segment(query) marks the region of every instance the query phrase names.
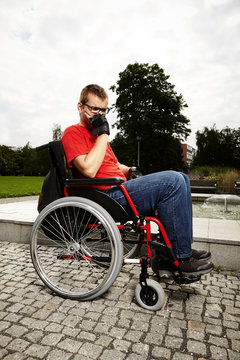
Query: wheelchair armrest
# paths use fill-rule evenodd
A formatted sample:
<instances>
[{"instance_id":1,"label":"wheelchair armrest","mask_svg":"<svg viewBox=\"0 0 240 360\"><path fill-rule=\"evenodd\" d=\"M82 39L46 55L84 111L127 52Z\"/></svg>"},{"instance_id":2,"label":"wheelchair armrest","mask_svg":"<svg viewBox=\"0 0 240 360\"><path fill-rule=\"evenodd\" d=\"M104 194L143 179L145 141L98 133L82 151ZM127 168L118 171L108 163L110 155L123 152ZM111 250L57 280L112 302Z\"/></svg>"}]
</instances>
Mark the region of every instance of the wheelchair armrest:
<instances>
[{"instance_id":1,"label":"wheelchair armrest","mask_svg":"<svg viewBox=\"0 0 240 360\"><path fill-rule=\"evenodd\" d=\"M124 182L124 181L122 178L118 177L111 177L109 178L83 178L67 179L65 180L65 184L68 185L118 185Z\"/></svg>"}]
</instances>

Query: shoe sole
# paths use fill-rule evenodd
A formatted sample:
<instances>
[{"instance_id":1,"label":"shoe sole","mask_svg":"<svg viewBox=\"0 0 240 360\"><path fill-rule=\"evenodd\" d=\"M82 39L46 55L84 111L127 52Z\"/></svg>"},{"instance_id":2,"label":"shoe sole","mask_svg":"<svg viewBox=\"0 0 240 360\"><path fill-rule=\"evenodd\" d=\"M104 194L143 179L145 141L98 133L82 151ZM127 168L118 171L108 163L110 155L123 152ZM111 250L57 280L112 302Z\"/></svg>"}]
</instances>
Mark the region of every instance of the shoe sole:
<instances>
[{"instance_id":1,"label":"shoe sole","mask_svg":"<svg viewBox=\"0 0 240 360\"><path fill-rule=\"evenodd\" d=\"M210 256L202 258L197 258L193 256L194 259L199 260L206 261L210 259L211 259L211 254Z\"/></svg>"},{"instance_id":2,"label":"shoe sole","mask_svg":"<svg viewBox=\"0 0 240 360\"><path fill-rule=\"evenodd\" d=\"M190 278L203 275L210 273L213 269L213 267L212 267L208 269L207 269L194 272L186 272L182 271L182 273L183 275L188 277Z\"/></svg>"}]
</instances>

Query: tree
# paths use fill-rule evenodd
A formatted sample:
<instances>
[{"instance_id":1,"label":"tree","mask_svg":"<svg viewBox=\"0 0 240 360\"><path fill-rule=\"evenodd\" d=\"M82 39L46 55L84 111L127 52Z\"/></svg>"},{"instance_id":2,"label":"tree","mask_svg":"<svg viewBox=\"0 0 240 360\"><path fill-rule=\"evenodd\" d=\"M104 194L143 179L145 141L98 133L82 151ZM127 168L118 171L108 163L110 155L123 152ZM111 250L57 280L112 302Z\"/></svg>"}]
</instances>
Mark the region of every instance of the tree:
<instances>
[{"instance_id":1,"label":"tree","mask_svg":"<svg viewBox=\"0 0 240 360\"><path fill-rule=\"evenodd\" d=\"M62 136L61 125L57 124L54 124L52 130L53 134L52 135L52 139L53 141L60 140Z\"/></svg>"},{"instance_id":2,"label":"tree","mask_svg":"<svg viewBox=\"0 0 240 360\"><path fill-rule=\"evenodd\" d=\"M1 144L0 149L0 175L17 175L21 172L22 164L22 159L20 154L19 149L14 150L7 146Z\"/></svg>"},{"instance_id":3,"label":"tree","mask_svg":"<svg viewBox=\"0 0 240 360\"><path fill-rule=\"evenodd\" d=\"M194 159L193 166L201 165L218 166L227 166L231 167L240 168L240 128L236 129L231 129L227 127L219 131L214 124L210 129L206 127L201 131L196 131L196 143L198 149Z\"/></svg>"},{"instance_id":4,"label":"tree","mask_svg":"<svg viewBox=\"0 0 240 360\"><path fill-rule=\"evenodd\" d=\"M145 172L149 172L172 168L182 168L183 166L181 153L180 142L185 139L191 131L188 127L189 121L181 112L187 105L183 99L182 94L178 95L174 89L174 85L168 82L169 76L164 75L164 70L160 68L157 63L153 65L136 63L128 65L126 69L119 74L119 79L116 85L111 86L111 90L116 92L117 96L117 100L113 107L117 112L117 120L114 125L119 131L118 136L110 143L122 163L127 158L131 157L132 162L136 162L137 156L137 144L136 137L141 138L140 142L141 160L141 167ZM127 148L123 153L123 146Z\"/></svg>"}]
</instances>

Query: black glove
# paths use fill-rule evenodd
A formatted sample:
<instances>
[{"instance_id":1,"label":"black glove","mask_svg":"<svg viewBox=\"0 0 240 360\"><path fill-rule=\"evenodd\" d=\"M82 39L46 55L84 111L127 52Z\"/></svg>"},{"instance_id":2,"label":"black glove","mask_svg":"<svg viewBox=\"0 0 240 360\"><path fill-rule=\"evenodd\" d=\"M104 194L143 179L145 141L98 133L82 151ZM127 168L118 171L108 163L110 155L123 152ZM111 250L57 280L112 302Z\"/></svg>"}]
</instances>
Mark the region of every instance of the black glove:
<instances>
[{"instance_id":1,"label":"black glove","mask_svg":"<svg viewBox=\"0 0 240 360\"><path fill-rule=\"evenodd\" d=\"M129 170L129 179L133 179L143 176L143 175L140 170L139 167L134 167L136 166L132 167Z\"/></svg>"},{"instance_id":2,"label":"black glove","mask_svg":"<svg viewBox=\"0 0 240 360\"><path fill-rule=\"evenodd\" d=\"M101 114L97 114L90 118L89 119L90 122L94 128L91 133L94 136L104 134L108 134L109 136L110 132L109 125L105 116L106 115Z\"/></svg>"}]
</instances>

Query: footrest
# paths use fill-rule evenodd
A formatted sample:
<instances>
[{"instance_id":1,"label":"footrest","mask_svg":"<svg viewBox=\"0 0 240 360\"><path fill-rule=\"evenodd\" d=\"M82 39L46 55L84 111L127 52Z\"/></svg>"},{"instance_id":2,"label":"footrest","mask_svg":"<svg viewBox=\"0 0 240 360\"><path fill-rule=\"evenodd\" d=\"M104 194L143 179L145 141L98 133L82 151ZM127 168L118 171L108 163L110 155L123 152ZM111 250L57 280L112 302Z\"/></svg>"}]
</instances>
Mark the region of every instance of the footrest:
<instances>
[{"instance_id":1,"label":"footrest","mask_svg":"<svg viewBox=\"0 0 240 360\"><path fill-rule=\"evenodd\" d=\"M201 277L201 275L194 276L192 275L188 277L186 276L181 276L180 274L178 275L174 275L174 281L179 284L187 284L195 282L200 281Z\"/></svg>"},{"instance_id":2,"label":"footrest","mask_svg":"<svg viewBox=\"0 0 240 360\"><path fill-rule=\"evenodd\" d=\"M166 246L166 245L158 241L154 240L153 239L150 243L151 250L152 249L154 249L160 251L164 248L165 250Z\"/></svg>"}]
</instances>

